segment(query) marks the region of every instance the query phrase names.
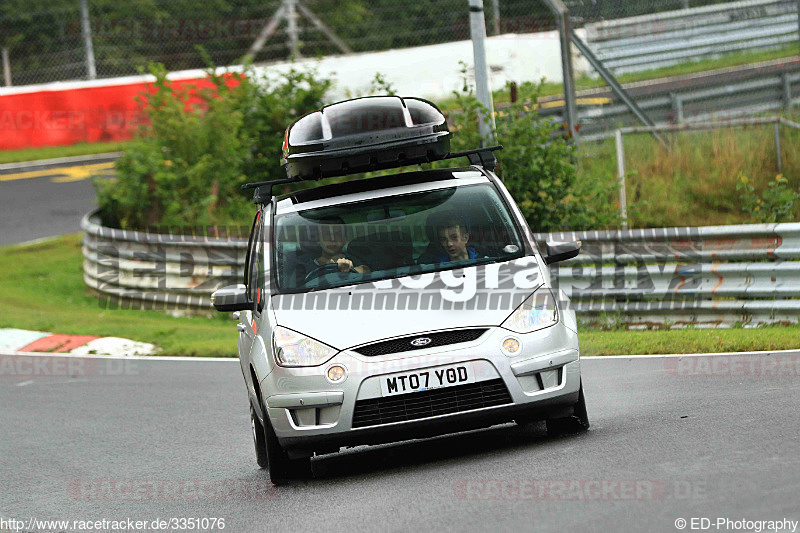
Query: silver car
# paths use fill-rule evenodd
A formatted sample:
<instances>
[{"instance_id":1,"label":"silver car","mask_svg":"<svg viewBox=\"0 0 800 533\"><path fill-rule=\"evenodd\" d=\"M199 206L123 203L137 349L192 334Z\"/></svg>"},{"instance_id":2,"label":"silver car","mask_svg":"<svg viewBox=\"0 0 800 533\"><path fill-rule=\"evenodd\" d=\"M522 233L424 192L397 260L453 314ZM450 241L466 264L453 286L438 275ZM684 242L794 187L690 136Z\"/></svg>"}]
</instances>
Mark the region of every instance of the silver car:
<instances>
[{"instance_id":1,"label":"silver car","mask_svg":"<svg viewBox=\"0 0 800 533\"><path fill-rule=\"evenodd\" d=\"M565 293L551 287L549 264L576 256L580 243L548 243L543 255L515 202L494 172L491 148L446 157L467 156L474 164L467 167L411 172L316 187L279 197L256 190L257 210L249 242L244 283L217 291L213 297L216 309L238 314L238 353L249 396L253 435L258 465L269 470L274 483L310 475L310 458L348 446L410 439L504 423L546 420L548 433L576 432L589 427L581 380L577 322Z\"/></svg>"}]
</instances>

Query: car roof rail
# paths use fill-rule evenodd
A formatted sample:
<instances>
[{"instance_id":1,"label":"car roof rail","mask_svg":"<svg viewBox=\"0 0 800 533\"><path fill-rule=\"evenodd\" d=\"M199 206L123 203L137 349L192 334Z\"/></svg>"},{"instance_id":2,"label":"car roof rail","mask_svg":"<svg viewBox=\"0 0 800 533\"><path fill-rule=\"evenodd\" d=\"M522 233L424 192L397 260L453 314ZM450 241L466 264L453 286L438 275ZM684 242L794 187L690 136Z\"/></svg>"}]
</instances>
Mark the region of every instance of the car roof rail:
<instances>
[{"instance_id":1,"label":"car roof rail","mask_svg":"<svg viewBox=\"0 0 800 533\"><path fill-rule=\"evenodd\" d=\"M449 153L443 160L467 157L471 164L480 166L493 172L496 168L498 163L494 152L503 149L502 145L491 146L458 152ZM268 181L249 183L242 185L242 190L246 190L255 189L253 200L255 204L263 204L269 202L275 196L273 193L273 187L280 185L310 181L314 181L295 177Z\"/></svg>"},{"instance_id":2,"label":"car roof rail","mask_svg":"<svg viewBox=\"0 0 800 533\"><path fill-rule=\"evenodd\" d=\"M242 190L255 189L253 200L255 204L261 204L269 202L273 197L273 186L282 185L304 181L305 180L294 178L285 178L276 180L250 183L242 185Z\"/></svg>"},{"instance_id":3,"label":"car roof rail","mask_svg":"<svg viewBox=\"0 0 800 533\"><path fill-rule=\"evenodd\" d=\"M467 157L471 164L480 166L488 170L493 171L495 170L498 164L494 151L501 150L504 148L501 144L492 146L458 152L448 154L444 159L451 159L461 157Z\"/></svg>"}]
</instances>

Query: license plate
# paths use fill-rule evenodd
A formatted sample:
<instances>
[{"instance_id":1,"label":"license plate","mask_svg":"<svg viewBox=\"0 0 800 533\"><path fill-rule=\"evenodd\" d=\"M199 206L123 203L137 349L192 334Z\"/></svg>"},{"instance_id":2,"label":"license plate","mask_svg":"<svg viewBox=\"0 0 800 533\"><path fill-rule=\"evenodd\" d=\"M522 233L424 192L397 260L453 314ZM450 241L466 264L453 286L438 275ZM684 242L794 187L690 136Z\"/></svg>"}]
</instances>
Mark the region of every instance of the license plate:
<instances>
[{"instance_id":1,"label":"license plate","mask_svg":"<svg viewBox=\"0 0 800 533\"><path fill-rule=\"evenodd\" d=\"M409 372L399 373L381 377L380 383L383 397L416 392L471 383L475 382L474 372L470 363L460 363L452 365L431 368Z\"/></svg>"}]
</instances>

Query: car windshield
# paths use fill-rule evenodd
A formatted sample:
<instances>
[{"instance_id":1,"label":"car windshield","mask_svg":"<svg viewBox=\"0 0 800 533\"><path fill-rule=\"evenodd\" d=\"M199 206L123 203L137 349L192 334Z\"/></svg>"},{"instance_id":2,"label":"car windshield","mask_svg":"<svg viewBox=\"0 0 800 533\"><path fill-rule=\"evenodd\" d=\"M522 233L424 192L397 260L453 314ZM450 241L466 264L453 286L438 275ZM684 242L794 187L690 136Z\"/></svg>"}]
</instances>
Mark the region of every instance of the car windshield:
<instances>
[{"instance_id":1,"label":"car windshield","mask_svg":"<svg viewBox=\"0 0 800 533\"><path fill-rule=\"evenodd\" d=\"M523 252L518 232L496 191L490 184L473 184L400 195L283 214L275 216L275 278L280 292L301 292L374 281L489 262L507 261L521 256Z\"/></svg>"}]
</instances>

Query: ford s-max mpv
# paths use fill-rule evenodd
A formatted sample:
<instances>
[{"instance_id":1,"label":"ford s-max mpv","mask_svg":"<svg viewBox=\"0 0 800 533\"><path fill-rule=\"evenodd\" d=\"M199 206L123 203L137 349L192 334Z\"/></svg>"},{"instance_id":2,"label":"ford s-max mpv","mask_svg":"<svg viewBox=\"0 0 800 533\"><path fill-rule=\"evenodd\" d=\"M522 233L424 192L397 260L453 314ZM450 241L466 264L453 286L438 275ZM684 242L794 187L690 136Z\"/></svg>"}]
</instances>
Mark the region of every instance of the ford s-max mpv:
<instances>
[{"instance_id":1,"label":"ford s-max mpv","mask_svg":"<svg viewBox=\"0 0 800 533\"><path fill-rule=\"evenodd\" d=\"M256 211L248 246L243 283L220 289L212 296L215 308L238 317L238 354L248 392L257 463L269 471L274 484L309 474L312 456L337 451L342 447L410 439L510 422L546 421L548 433L576 432L589 427L582 385L576 317L565 294L551 287L548 264L577 256L580 243L542 243L542 251L512 197L494 172L497 146L451 154L447 120L434 104L417 98L369 97L333 104L299 119L288 128L283 149L287 179L245 185L254 191ZM418 164L462 158L469 165L420 171ZM372 177L308 187L320 180L371 171ZM275 186L298 182L307 188L275 197ZM410 171L389 175L375 171L412 166Z\"/></svg>"}]
</instances>

